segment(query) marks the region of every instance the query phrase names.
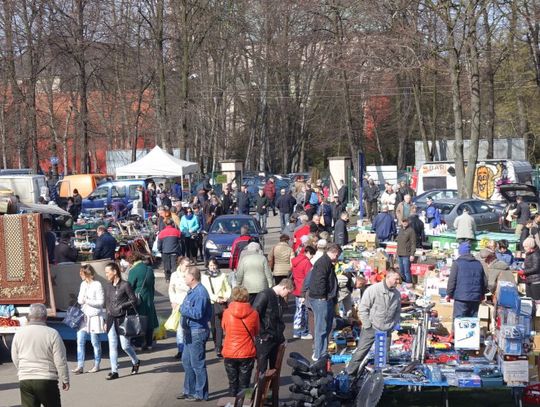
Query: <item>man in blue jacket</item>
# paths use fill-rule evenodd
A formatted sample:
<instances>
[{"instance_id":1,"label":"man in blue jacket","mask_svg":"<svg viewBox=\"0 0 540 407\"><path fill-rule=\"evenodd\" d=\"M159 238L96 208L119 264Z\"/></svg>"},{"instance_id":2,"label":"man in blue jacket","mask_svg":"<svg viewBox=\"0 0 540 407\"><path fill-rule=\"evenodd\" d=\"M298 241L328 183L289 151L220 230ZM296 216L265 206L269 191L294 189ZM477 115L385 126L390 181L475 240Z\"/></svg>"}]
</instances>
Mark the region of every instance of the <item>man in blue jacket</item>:
<instances>
[{"instance_id":1,"label":"man in blue jacket","mask_svg":"<svg viewBox=\"0 0 540 407\"><path fill-rule=\"evenodd\" d=\"M387 205L384 205L381 212L375 217L373 221L371 230L376 233L376 235L378 242L383 242L388 241L393 239L396 234L396 224L393 216L389 214Z\"/></svg>"},{"instance_id":2,"label":"man in blue jacket","mask_svg":"<svg viewBox=\"0 0 540 407\"><path fill-rule=\"evenodd\" d=\"M458 249L459 257L452 265L451 271L447 287L447 302L454 298L454 304L453 315L454 319L464 317L477 317L480 303L483 299L488 287L488 280L481 263L470 253L470 242L462 242Z\"/></svg>"},{"instance_id":3,"label":"man in blue jacket","mask_svg":"<svg viewBox=\"0 0 540 407\"><path fill-rule=\"evenodd\" d=\"M426 219L432 228L435 228L441 224L441 213L439 209L433 205L433 199L429 196L426 201L427 205L426 210Z\"/></svg>"},{"instance_id":4,"label":"man in blue jacket","mask_svg":"<svg viewBox=\"0 0 540 407\"><path fill-rule=\"evenodd\" d=\"M117 243L115 238L108 232L105 226L101 225L97 229L97 234L98 238L96 240L94 252L94 260L107 259L115 260L115 252Z\"/></svg>"},{"instance_id":5,"label":"man in blue jacket","mask_svg":"<svg viewBox=\"0 0 540 407\"><path fill-rule=\"evenodd\" d=\"M205 356L205 345L209 335L209 328L208 324L212 316L212 310L210 298L208 293L204 286L200 283L201 275L199 270L194 266L189 266L185 273L185 283L190 289L180 308L181 317L181 326L183 330L184 338L184 350L182 356L182 363L185 371L184 384L184 392L176 397L179 399L183 399L187 401L197 401L208 400L208 379Z\"/></svg>"}]
</instances>

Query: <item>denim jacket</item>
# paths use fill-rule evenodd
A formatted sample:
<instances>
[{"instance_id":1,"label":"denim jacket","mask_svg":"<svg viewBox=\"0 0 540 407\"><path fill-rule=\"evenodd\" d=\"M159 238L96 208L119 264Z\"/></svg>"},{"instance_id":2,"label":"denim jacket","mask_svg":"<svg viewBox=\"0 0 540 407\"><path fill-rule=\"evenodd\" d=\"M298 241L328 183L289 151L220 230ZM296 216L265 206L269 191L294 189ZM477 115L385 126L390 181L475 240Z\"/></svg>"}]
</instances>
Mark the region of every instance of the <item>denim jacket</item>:
<instances>
[{"instance_id":1,"label":"denim jacket","mask_svg":"<svg viewBox=\"0 0 540 407\"><path fill-rule=\"evenodd\" d=\"M182 318L182 327L187 330L190 329L208 329L208 323L212 316L212 308L209 295L204 285L200 283L188 291L187 295L182 304L180 310Z\"/></svg>"}]
</instances>

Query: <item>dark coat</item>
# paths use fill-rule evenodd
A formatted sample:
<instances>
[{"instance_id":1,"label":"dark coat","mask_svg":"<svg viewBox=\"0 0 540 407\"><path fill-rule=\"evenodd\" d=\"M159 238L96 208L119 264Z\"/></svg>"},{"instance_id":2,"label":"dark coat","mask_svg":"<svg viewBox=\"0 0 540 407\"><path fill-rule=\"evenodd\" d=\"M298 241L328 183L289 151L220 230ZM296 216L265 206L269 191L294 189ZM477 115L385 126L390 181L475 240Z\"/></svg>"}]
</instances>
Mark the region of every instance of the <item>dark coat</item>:
<instances>
[{"instance_id":1,"label":"dark coat","mask_svg":"<svg viewBox=\"0 0 540 407\"><path fill-rule=\"evenodd\" d=\"M517 218L517 223L519 224L526 225L531 215L529 205L527 202L521 202L516 206L516 210L514 214Z\"/></svg>"},{"instance_id":2,"label":"dark coat","mask_svg":"<svg viewBox=\"0 0 540 407\"><path fill-rule=\"evenodd\" d=\"M103 234L96 239L95 247L93 256L95 260L105 259L109 259L114 260L115 256L115 252L117 243L116 239L108 232L104 232Z\"/></svg>"},{"instance_id":3,"label":"dark coat","mask_svg":"<svg viewBox=\"0 0 540 407\"><path fill-rule=\"evenodd\" d=\"M155 308L154 301L155 292L154 290L155 280L154 273L151 267L150 267L143 262L138 262L130 269L129 273L128 280L134 292L140 294L140 302L137 306L137 312L148 317L148 323L153 329L159 326L157 315Z\"/></svg>"},{"instance_id":4,"label":"dark coat","mask_svg":"<svg viewBox=\"0 0 540 407\"><path fill-rule=\"evenodd\" d=\"M181 234L179 230L171 225L164 228L158 235L158 251L162 253L169 254L180 254L181 242Z\"/></svg>"},{"instance_id":5,"label":"dark coat","mask_svg":"<svg viewBox=\"0 0 540 407\"><path fill-rule=\"evenodd\" d=\"M527 283L534 283L540 281L540 250L537 246L534 251L526 255L523 268Z\"/></svg>"},{"instance_id":6,"label":"dark coat","mask_svg":"<svg viewBox=\"0 0 540 407\"><path fill-rule=\"evenodd\" d=\"M339 188L338 193L338 195L339 201L346 205L348 201L348 187L347 185L343 185Z\"/></svg>"},{"instance_id":7,"label":"dark coat","mask_svg":"<svg viewBox=\"0 0 540 407\"><path fill-rule=\"evenodd\" d=\"M77 262L78 253L77 249L73 248L67 243L61 240L57 246L56 244L55 251L55 259L57 263L72 262Z\"/></svg>"},{"instance_id":8,"label":"dark coat","mask_svg":"<svg viewBox=\"0 0 540 407\"><path fill-rule=\"evenodd\" d=\"M391 240L396 234L396 224L393 217L387 212L381 212L374 218L371 229L375 232L378 240L380 242Z\"/></svg>"},{"instance_id":9,"label":"dark coat","mask_svg":"<svg viewBox=\"0 0 540 407\"><path fill-rule=\"evenodd\" d=\"M340 215L342 211L342 203L340 202L333 202L331 203L332 211L332 217L334 225L336 224L340 217Z\"/></svg>"},{"instance_id":10,"label":"dark coat","mask_svg":"<svg viewBox=\"0 0 540 407\"><path fill-rule=\"evenodd\" d=\"M409 228L410 227L415 231L416 237L416 243L417 247L422 247L422 242L426 241L425 240L425 230L424 232L425 227L423 222L419 219L418 215L414 214L409 217L410 224Z\"/></svg>"},{"instance_id":11,"label":"dark coat","mask_svg":"<svg viewBox=\"0 0 540 407\"><path fill-rule=\"evenodd\" d=\"M338 245L342 246L346 245L349 241L348 233L347 228L347 222L340 218L337 221L334 228L334 243L338 244Z\"/></svg>"},{"instance_id":12,"label":"dark coat","mask_svg":"<svg viewBox=\"0 0 540 407\"><path fill-rule=\"evenodd\" d=\"M232 194L230 193L224 193L222 197L222 201L223 213L226 214L231 214L233 209L234 204L234 200Z\"/></svg>"},{"instance_id":13,"label":"dark coat","mask_svg":"<svg viewBox=\"0 0 540 407\"><path fill-rule=\"evenodd\" d=\"M276 294L273 288L268 288L258 293L254 301L253 308L259 313L260 324L259 337L263 340L271 341L279 344L285 341L284 335L285 325L283 318L283 309L286 305L283 299Z\"/></svg>"},{"instance_id":14,"label":"dark coat","mask_svg":"<svg viewBox=\"0 0 540 407\"><path fill-rule=\"evenodd\" d=\"M371 185L368 184L366 188L364 190L364 198L369 202L375 202L378 200L380 193L379 187L375 184Z\"/></svg>"},{"instance_id":15,"label":"dark coat","mask_svg":"<svg viewBox=\"0 0 540 407\"><path fill-rule=\"evenodd\" d=\"M416 235L414 231L410 225L406 228L401 228L396 240L397 240L397 256L414 256L416 249Z\"/></svg>"},{"instance_id":16,"label":"dark coat","mask_svg":"<svg viewBox=\"0 0 540 407\"><path fill-rule=\"evenodd\" d=\"M309 297L314 299L337 300L338 284L334 266L330 258L327 254L325 254L317 260L314 265L310 274L309 291Z\"/></svg>"},{"instance_id":17,"label":"dark coat","mask_svg":"<svg viewBox=\"0 0 540 407\"><path fill-rule=\"evenodd\" d=\"M268 213L268 207L270 206L270 202L269 198L264 195L263 196L257 195L256 201L255 204L255 209L256 213L260 214L264 214Z\"/></svg>"},{"instance_id":18,"label":"dark coat","mask_svg":"<svg viewBox=\"0 0 540 407\"><path fill-rule=\"evenodd\" d=\"M447 288L447 295L455 300L462 301L480 302L483 298L488 288L488 280L481 263L470 254L460 256L452 265Z\"/></svg>"},{"instance_id":19,"label":"dark coat","mask_svg":"<svg viewBox=\"0 0 540 407\"><path fill-rule=\"evenodd\" d=\"M248 193L239 191L237 194L237 208L239 212L248 213L249 213L250 205L250 198Z\"/></svg>"},{"instance_id":20,"label":"dark coat","mask_svg":"<svg viewBox=\"0 0 540 407\"><path fill-rule=\"evenodd\" d=\"M112 320L118 318L122 317L127 313L131 314L134 313L137 305L137 299L131 286L126 280L120 280L118 284L114 287L112 283L108 283L104 285L105 302L105 306L107 318L107 329L110 330Z\"/></svg>"},{"instance_id":21,"label":"dark coat","mask_svg":"<svg viewBox=\"0 0 540 407\"><path fill-rule=\"evenodd\" d=\"M276 201L276 208L282 213L288 214L292 214L297 201L296 200L292 195L291 193L287 193L279 196Z\"/></svg>"}]
</instances>

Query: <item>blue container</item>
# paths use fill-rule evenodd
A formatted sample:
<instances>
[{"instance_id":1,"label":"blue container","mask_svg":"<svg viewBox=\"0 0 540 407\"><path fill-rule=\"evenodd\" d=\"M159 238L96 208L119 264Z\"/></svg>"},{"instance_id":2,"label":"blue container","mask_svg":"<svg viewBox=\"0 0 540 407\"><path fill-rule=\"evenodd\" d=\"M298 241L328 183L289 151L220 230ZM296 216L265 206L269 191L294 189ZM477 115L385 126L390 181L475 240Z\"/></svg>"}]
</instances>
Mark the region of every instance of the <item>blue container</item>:
<instances>
[{"instance_id":1,"label":"blue container","mask_svg":"<svg viewBox=\"0 0 540 407\"><path fill-rule=\"evenodd\" d=\"M499 292L498 305L511 309L517 313L519 313L520 307L520 301L518 292L517 288L514 284L506 282L499 282Z\"/></svg>"}]
</instances>

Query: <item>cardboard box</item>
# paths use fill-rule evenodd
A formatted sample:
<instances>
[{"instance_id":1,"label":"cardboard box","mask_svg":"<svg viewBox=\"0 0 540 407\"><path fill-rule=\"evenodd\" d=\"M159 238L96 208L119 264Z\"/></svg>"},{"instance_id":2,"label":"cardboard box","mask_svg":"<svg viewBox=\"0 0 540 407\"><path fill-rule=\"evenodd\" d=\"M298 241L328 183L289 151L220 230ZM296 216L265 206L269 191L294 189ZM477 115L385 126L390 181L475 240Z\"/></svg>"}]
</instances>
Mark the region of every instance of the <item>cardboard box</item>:
<instances>
[{"instance_id":1,"label":"cardboard box","mask_svg":"<svg viewBox=\"0 0 540 407\"><path fill-rule=\"evenodd\" d=\"M529 366L528 361L526 356L524 360L504 361L502 362L502 366L503 378L505 382L529 382Z\"/></svg>"},{"instance_id":2,"label":"cardboard box","mask_svg":"<svg viewBox=\"0 0 540 407\"><path fill-rule=\"evenodd\" d=\"M455 349L459 349L480 350L480 324L479 318L456 318L454 321L454 345Z\"/></svg>"}]
</instances>

